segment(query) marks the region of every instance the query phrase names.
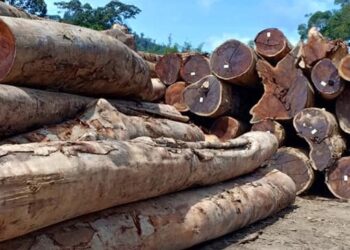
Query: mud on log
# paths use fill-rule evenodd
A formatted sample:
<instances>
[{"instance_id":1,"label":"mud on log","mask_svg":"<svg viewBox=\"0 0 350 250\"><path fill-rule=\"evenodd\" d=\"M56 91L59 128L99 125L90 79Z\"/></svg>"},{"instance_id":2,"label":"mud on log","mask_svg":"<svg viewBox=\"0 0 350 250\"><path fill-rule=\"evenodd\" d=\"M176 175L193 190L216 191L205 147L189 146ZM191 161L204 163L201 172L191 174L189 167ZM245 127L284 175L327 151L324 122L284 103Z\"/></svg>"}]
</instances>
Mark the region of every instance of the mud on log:
<instances>
[{"instance_id":1,"label":"mud on log","mask_svg":"<svg viewBox=\"0 0 350 250\"><path fill-rule=\"evenodd\" d=\"M182 59L181 55L174 53L170 54L165 55L156 63L155 70L160 80L166 85L170 85L180 80L180 70L182 66Z\"/></svg>"},{"instance_id":2,"label":"mud on log","mask_svg":"<svg viewBox=\"0 0 350 250\"><path fill-rule=\"evenodd\" d=\"M165 98L165 102L166 104L174 106L177 110L181 112L185 112L189 111L189 107L187 105L184 101L183 93L187 85L185 82L177 82L173 84L166 89Z\"/></svg>"},{"instance_id":3,"label":"mud on log","mask_svg":"<svg viewBox=\"0 0 350 250\"><path fill-rule=\"evenodd\" d=\"M57 125L49 126L24 134L15 136L5 140L0 143L5 144L19 144L35 142L66 141L107 140L105 139L122 140L128 140L144 136L152 138L166 137L184 141L205 141L204 133L197 126L165 119L156 119L149 117L128 116L121 113L106 100L101 99L92 102L78 118Z\"/></svg>"},{"instance_id":4,"label":"mud on log","mask_svg":"<svg viewBox=\"0 0 350 250\"><path fill-rule=\"evenodd\" d=\"M264 84L264 94L257 104L251 109L250 114L253 116L250 123L256 123L267 119L278 120L291 120L299 112L305 108L312 106L314 99L313 91L307 78L303 74L303 72L294 65L295 59L290 53L283 60L278 63L276 67L271 66L269 63L263 60L259 60L257 64L257 70Z\"/></svg>"},{"instance_id":5,"label":"mud on log","mask_svg":"<svg viewBox=\"0 0 350 250\"><path fill-rule=\"evenodd\" d=\"M214 118L228 113L237 107L239 102L238 98L233 98L231 86L228 84L219 80L219 79L214 76L206 76L196 83L190 85L185 89L183 93L184 101L189 108L191 112L199 116L208 117Z\"/></svg>"},{"instance_id":6,"label":"mud on log","mask_svg":"<svg viewBox=\"0 0 350 250\"><path fill-rule=\"evenodd\" d=\"M228 40L217 48L213 52L210 59L210 66L212 71L214 75L223 80L231 83L247 87L248 86L255 86L259 85L259 81L258 76L255 69L256 63L257 58L255 52L249 47L242 43L237 40Z\"/></svg>"},{"instance_id":7,"label":"mud on log","mask_svg":"<svg viewBox=\"0 0 350 250\"><path fill-rule=\"evenodd\" d=\"M204 77L210 75L211 73L209 62L209 59L202 55L198 54L193 54L195 55L190 55L185 58L183 62L183 64L180 71L180 75L183 80L188 83L194 83L200 80Z\"/></svg>"},{"instance_id":8,"label":"mud on log","mask_svg":"<svg viewBox=\"0 0 350 250\"><path fill-rule=\"evenodd\" d=\"M145 137L139 138L129 142L115 141L85 142L58 142L1 146L0 177L2 181L0 188L0 218L2 229L0 233L0 241L10 239L59 222L104 209L185 189L195 185L208 185L220 182L252 172L277 151L277 141L275 137L267 133L259 132L252 132L226 143L192 142L183 142L165 138L159 139L152 139Z\"/></svg>"},{"instance_id":9,"label":"mud on log","mask_svg":"<svg viewBox=\"0 0 350 250\"><path fill-rule=\"evenodd\" d=\"M316 170L322 171L333 166L337 160L341 157L346 147L344 139L341 137L336 119L333 115L325 110L317 108L309 108L300 112L295 116L293 124L299 136L305 139L309 145L311 150L309 156Z\"/></svg>"},{"instance_id":10,"label":"mud on log","mask_svg":"<svg viewBox=\"0 0 350 250\"><path fill-rule=\"evenodd\" d=\"M281 60L291 51L292 47L291 45L283 33L279 29L275 28L269 28L259 32L254 41L256 46L256 51L259 55L263 57L268 61L274 64L278 63Z\"/></svg>"},{"instance_id":11,"label":"mud on log","mask_svg":"<svg viewBox=\"0 0 350 250\"><path fill-rule=\"evenodd\" d=\"M286 147L282 147L276 152L268 162L267 167L269 169L276 169L286 174L293 179L296 185L297 196L307 191L312 185L315 179L314 172L311 161L307 156L302 150L296 148Z\"/></svg>"},{"instance_id":12,"label":"mud on log","mask_svg":"<svg viewBox=\"0 0 350 250\"><path fill-rule=\"evenodd\" d=\"M256 131L269 132L276 136L277 139L279 143L279 146L282 146L284 144L286 137L286 132L283 126L279 123L275 121L271 120L264 120L262 121L252 125L251 131Z\"/></svg>"},{"instance_id":13,"label":"mud on log","mask_svg":"<svg viewBox=\"0 0 350 250\"><path fill-rule=\"evenodd\" d=\"M342 157L344 158L340 158L337 162L336 165L329 170L326 175L326 183L330 191L338 198L343 199L350 200L350 179L349 181L350 175L350 157Z\"/></svg>"},{"instance_id":14,"label":"mud on log","mask_svg":"<svg viewBox=\"0 0 350 250\"><path fill-rule=\"evenodd\" d=\"M97 31L62 23L40 20L33 20L5 17L0 17L1 48L0 82L10 84L21 84L22 86L58 90L70 93L75 93L96 96L129 96L140 97L140 93L151 91L149 79L149 69L143 59L118 40Z\"/></svg>"},{"instance_id":15,"label":"mud on log","mask_svg":"<svg viewBox=\"0 0 350 250\"><path fill-rule=\"evenodd\" d=\"M338 73L338 70L335 64L330 60L330 59L326 58L321 60L312 68L311 77L313 84L322 97L327 100L332 100L337 98L341 94L344 89L344 83L341 79Z\"/></svg>"},{"instance_id":16,"label":"mud on log","mask_svg":"<svg viewBox=\"0 0 350 250\"><path fill-rule=\"evenodd\" d=\"M213 124L210 129L210 133L217 136L221 141L227 141L231 139L233 139L243 134L247 130L247 126L245 124L238 120L232 117L228 116L224 116L215 120Z\"/></svg>"},{"instance_id":17,"label":"mud on log","mask_svg":"<svg viewBox=\"0 0 350 250\"><path fill-rule=\"evenodd\" d=\"M31 250L39 248L44 249L73 249L78 248L109 249L186 249L192 246L224 235L270 216L291 205L295 199L295 184L288 176L275 170L270 172L259 171L248 177L241 178L225 183L203 188L199 188L128 205L114 208L63 223L54 226L11 241L0 243L0 249L14 249Z\"/></svg>"}]
</instances>

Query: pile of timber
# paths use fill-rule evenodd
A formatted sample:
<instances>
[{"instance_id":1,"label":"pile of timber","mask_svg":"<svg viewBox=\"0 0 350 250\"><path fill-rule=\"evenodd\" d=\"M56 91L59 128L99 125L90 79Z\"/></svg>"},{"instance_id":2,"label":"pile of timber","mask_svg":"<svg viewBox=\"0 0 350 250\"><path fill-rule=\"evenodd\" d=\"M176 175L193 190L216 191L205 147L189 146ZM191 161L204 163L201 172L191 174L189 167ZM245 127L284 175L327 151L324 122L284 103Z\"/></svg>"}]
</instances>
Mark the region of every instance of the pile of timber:
<instances>
[{"instance_id":1,"label":"pile of timber","mask_svg":"<svg viewBox=\"0 0 350 250\"><path fill-rule=\"evenodd\" d=\"M254 51L236 41L229 41L228 46L236 46L241 57L233 59L239 64L241 59L248 62L227 75L220 67L221 55L216 57L216 70L207 55L195 53L171 54L163 56L136 51L134 38L123 25L114 25L112 29L100 32L40 18L0 2L0 227L0 249L184 249L211 239L217 238L275 214L294 203L298 187L291 177L277 169L262 167L275 156L285 135L282 127L276 126L275 135L264 131L250 131L246 118L250 107L259 97L259 91L252 93L250 88L259 88L258 77L255 67L257 57ZM222 75L230 82L240 84L236 88L211 74Z\"/></svg>"}]
</instances>

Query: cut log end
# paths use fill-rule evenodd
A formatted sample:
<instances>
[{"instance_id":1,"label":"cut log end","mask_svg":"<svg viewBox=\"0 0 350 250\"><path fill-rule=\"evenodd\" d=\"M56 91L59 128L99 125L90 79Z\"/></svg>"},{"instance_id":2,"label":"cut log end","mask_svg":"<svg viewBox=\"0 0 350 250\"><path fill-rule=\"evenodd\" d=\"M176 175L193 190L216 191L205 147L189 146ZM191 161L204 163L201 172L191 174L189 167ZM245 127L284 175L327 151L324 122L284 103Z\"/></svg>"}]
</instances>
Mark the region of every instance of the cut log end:
<instances>
[{"instance_id":1,"label":"cut log end","mask_svg":"<svg viewBox=\"0 0 350 250\"><path fill-rule=\"evenodd\" d=\"M313 183L315 178L313 169L310 161L306 154L299 149L287 147L282 147L284 148L280 148L268 163L267 166L269 168L277 169L292 178L296 185L298 195L303 193L307 191L311 187Z\"/></svg>"},{"instance_id":2,"label":"cut log end","mask_svg":"<svg viewBox=\"0 0 350 250\"><path fill-rule=\"evenodd\" d=\"M184 82L177 82L168 87L165 94L165 102L166 104L174 106L177 110L181 112L185 112L189 111L189 107L186 104L183 99L183 92L186 87L186 83Z\"/></svg>"},{"instance_id":3,"label":"cut log end","mask_svg":"<svg viewBox=\"0 0 350 250\"><path fill-rule=\"evenodd\" d=\"M0 52L0 80L4 79L11 69L11 67L14 61L15 57L16 50L15 45L15 39L10 29L5 23L0 20L0 45L1 43Z\"/></svg>"},{"instance_id":4,"label":"cut log end","mask_svg":"<svg viewBox=\"0 0 350 250\"><path fill-rule=\"evenodd\" d=\"M184 62L180 72L181 77L185 82L190 83L194 83L198 81L204 77L211 74L211 72L209 64L209 60L205 57L201 55L197 54L193 55L188 56Z\"/></svg>"},{"instance_id":5,"label":"cut log end","mask_svg":"<svg viewBox=\"0 0 350 250\"><path fill-rule=\"evenodd\" d=\"M255 39L256 50L258 54L262 56L267 60L271 62L276 63L282 59L285 55L291 51L291 48L289 47L289 43L284 35L279 29L274 28L270 28L264 30L259 33Z\"/></svg>"},{"instance_id":6,"label":"cut log end","mask_svg":"<svg viewBox=\"0 0 350 250\"><path fill-rule=\"evenodd\" d=\"M281 124L275 121L269 120L266 120L262 121L253 125L251 129L251 131L258 131L269 132L275 135L278 141L280 146L283 145L284 142L286 137L286 133L285 130Z\"/></svg>"},{"instance_id":7,"label":"cut log end","mask_svg":"<svg viewBox=\"0 0 350 250\"><path fill-rule=\"evenodd\" d=\"M326 183L330 191L337 197L341 199L345 199L350 200L350 157L345 157L340 159L334 167L329 170L327 174Z\"/></svg>"},{"instance_id":8,"label":"cut log end","mask_svg":"<svg viewBox=\"0 0 350 250\"><path fill-rule=\"evenodd\" d=\"M239 121L229 116L225 116L216 120L212 126L210 130L210 132L218 137L221 141L225 141L236 138L237 137L241 135L245 132L245 126Z\"/></svg>"},{"instance_id":9,"label":"cut log end","mask_svg":"<svg viewBox=\"0 0 350 250\"><path fill-rule=\"evenodd\" d=\"M254 53L251 48L240 42L236 40L228 40L216 49L213 53L210 59L210 64L212 72L219 78L228 81L232 83L241 85L246 86L250 86L258 84L258 78L255 69L256 57Z\"/></svg>"},{"instance_id":10,"label":"cut log end","mask_svg":"<svg viewBox=\"0 0 350 250\"><path fill-rule=\"evenodd\" d=\"M350 81L350 55L345 56L340 62L338 70L339 70L339 74L344 80L349 81Z\"/></svg>"},{"instance_id":11,"label":"cut log end","mask_svg":"<svg viewBox=\"0 0 350 250\"><path fill-rule=\"evenodd\" d=\"M326 58L318 62L313 68L311 74L311 78L314 85L317 90L323 98L328 100L332 100L336 98L340 95L344 88L344 83L339 76L337 67L333 63L330 59Z\"/></svg>"},{"instance_id":12,"label":"cut log end","mask_svg":"<svg viewBox=\"0 0 350 250\"><path fill-rule=\"evenodd\" d=\"M350 97L350 88L348 87L346 87L344 91L342 93L338 98L336 102L336 114L341 128L345 133L350 134L350 101L349 103Z\"/></svg>"},{"instance_id":13,"label":"cut log end","mask_svg":"<svg viewBox=\"0 0 350 250\"><path fill-rule=\"evenodd\" d=\"M164 84L169 85L170 85L174 83L179 79L179 75L182 64L182 59L180 55L176 54L169 54L164 56L156 63L155 70L159 78Z\"/></svg>"}]
</instances>

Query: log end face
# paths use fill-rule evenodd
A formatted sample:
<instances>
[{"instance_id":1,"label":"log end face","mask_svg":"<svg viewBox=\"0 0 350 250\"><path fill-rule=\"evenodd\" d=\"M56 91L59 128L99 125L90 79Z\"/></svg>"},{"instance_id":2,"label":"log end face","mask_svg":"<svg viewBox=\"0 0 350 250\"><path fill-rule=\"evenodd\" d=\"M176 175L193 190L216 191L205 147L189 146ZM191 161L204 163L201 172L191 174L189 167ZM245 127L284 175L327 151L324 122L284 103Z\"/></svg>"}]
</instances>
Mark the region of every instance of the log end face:
<instances>
[{"instance_id":1,"label":"log end face","mask_svg":"<svg viewBox=\"0 0 350 250\"><path fill-rule=\"evenodd\" d=\"M180 71L181 78L186 82L189 83L194 83L200 80L204 77L210 75L211 73L209 62L209 60L205 57L199 54L194 54L196 55L192 55L188 56L183 65Z\"/></svg>"},{"instance_id":2,"label":"log end face","mask_svg":"<svg viewBox=\"0 0 350 250\"><path fill-rule=\"evenodd\" d=\"M12 32L8 26L0 19L0 45L1 43L0 52L0 81L1 81L6 78L7 74L9 73L14 62L14 61L16 54L16 43L15 38Z\"/></svg>"},{"instance_id":3,"label":"log end face","mask_svg":"<svg viewBox=\"0 0 350 250\"><path fill-rule=\"evenodd\" d=\"M274 28L270 28L264 30L259 33L255 39L256 50L258 54L259 54L268 60L273 60L278 61L278 59L283 59L281 58L276 58L279 54L285 50L287 54L290 50L290 48L288 48L288 42L286 38L282 32L278 29Z\"/></svg>"},{"instance_id":4,"label":"log end face","mask_svg":"<svg viewBox=\"0 0 350 250\"><path fill-rule=\"evenodd\" d=\"M212 126L210 130L212 134L216 135L221 141L225 141L236 138L237 137L241 135L242 129L239 127L241 126L240 122L233 118L228 116L224 116L216 120Z\"/></svg>"},{"instance_id":5,"label":"log end face","mask_svg":"<svg viewBox=\"0 0 350 250\"><path fill-rule=\"evenodd\" d=\"M189 111L189 108L184 101L183 94L184 90L186 87L186 83L184 82L177 82L168 87L165 94L165 102L166 104L174 106L179 112L185 112Z\"/></svg>"},{"instance_id":6,"label":"log end face","mask_svg":"<svg viewBox=\"0 0 350 250\"><path fill-rule=\"evenodd\" d=\"M327 178L326 183L332 193L337 197L341 199L345 199L350 200L350 157L343 157L345 158L341 158L333 168L331 168L327 174Z\"/></svg>"},{"instance_id":7,"label":"log end face","mask_svg":"<svg viewBox=\"0 0 350 250\"><path fill-rule=\"evenodd\" d=\"M348 55L341 60L338 68L339 74L344 80L349 81L350 81L350 55Z\"/></svg>"},{"instance_id":8,"label":"log end face","mask_svg":"<svg viewBox=\"0 0 350 250\"><path fill-rule=\"evenodd\" d=\"M169 54L164 56L156 63L155 67L155 71L157 75L162 82L167 85L170 85L174 83L178 80L180 71L182 64L182 58L177 54Z\"/></svg>"},{"instance_id":9,"label":"log end face","mask_svg":"<svg viewBox=\"0 0 350 250\"><path fill-rule=\"evenodd\" d=\"M349 103L350 97L350 88L348 87L346 87L344 91L342 93L338 98L336 102L336 115L339 121L339 125L340 127L345 133L350 134L350 107Z\"/></svg>"}]
</instances>

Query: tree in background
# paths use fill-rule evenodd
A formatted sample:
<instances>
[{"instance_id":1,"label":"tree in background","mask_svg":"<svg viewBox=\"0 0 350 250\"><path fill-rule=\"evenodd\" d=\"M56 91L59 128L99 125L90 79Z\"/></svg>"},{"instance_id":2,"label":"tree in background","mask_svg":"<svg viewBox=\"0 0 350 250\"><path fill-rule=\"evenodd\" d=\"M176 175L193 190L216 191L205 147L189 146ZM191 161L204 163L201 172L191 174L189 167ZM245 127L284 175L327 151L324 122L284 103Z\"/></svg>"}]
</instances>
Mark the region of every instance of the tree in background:
<instances>
[{"instance_id":1,"label":"tree in background","mask_svg":"<svg viewBox=\"0 0 350 250\"><path fill-rule=\"evenodd\" d=\"M306 39L308 31L311 27L317 27L323 35L331 39L336 39L340 38L346 41L350 41L350 0L335 0L335 4L339 5L340 9L329 11L319 11L312 14L306 15L309 19L307 24L302 24L298 26L298 31L302 39Z\"/></svg>"},{"instance_id":2,"label":"tree in background","mask_svg":"<svg viewBox=\"0 0 350 250\"><path fill-rule=\"evenodd\" d=\"M6 0L5 2L9 3L9 4L25 10L26 11L31 14L37 15L42 17L46 15L47 13L47 6L45 2L45 0Z\"/></svg>"}]
</instances>

